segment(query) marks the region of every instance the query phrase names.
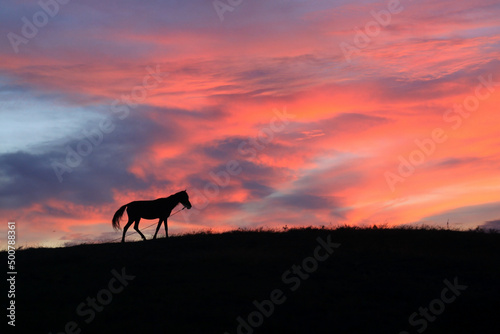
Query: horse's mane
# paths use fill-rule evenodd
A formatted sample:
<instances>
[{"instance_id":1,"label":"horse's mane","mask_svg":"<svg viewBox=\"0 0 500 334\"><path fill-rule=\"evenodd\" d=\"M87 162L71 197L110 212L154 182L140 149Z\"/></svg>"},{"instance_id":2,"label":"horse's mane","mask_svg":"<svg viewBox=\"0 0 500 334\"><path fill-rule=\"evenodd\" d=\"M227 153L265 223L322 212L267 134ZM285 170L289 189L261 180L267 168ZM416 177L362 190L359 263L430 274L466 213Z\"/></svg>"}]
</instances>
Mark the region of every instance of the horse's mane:
<instances>
[{"instance_id":1,"label":"horse's mane","mask_svg":"<svg viewBox=\"0 0 500 334\"><path fill-rule=\"evenodd\" d=\"M172 199L178 196L182 193L186 191L184 190L182 191L180 191L165 198L162 199Z\"/></svg>"}]
</instances>

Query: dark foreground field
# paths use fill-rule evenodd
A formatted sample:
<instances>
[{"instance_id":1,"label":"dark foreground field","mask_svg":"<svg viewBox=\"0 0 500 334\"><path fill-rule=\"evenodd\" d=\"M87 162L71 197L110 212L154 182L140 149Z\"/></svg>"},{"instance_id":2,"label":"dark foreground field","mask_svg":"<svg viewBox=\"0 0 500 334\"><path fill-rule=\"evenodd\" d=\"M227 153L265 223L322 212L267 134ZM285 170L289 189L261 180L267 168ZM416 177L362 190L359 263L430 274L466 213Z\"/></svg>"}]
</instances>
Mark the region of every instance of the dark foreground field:
<instances>
[{"instance_id":1,"label":"dark foreground field","mask_svg":"<svg viewBox=\"0 0 500 334\"><path fill-rule=\"evenodd\" d=\"M281 233L265 232L236 232L221 234L197 234L153 241L88 245L54 249L28 249L17 252L16 333L221 333L348 333L352 334L365 333L500 333L499 311L500 307L500 234L438 230L360 229L342 228L335 230L301 229Z\"/></svg>"}]
</instances>

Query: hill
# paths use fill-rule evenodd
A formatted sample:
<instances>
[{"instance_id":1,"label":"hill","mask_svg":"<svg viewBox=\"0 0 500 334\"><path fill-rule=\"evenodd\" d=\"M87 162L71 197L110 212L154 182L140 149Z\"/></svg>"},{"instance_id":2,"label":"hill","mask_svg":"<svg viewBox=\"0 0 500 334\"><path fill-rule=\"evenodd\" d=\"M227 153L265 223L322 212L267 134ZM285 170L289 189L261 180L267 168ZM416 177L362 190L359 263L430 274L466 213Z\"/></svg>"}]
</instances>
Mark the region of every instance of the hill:
<instances>
[{"instance_id":1,"label":"hill","mask_svg":"<svg viewBox=\"0 0 500 334\"><path fill-rule=\"evenodd\" d=\"M421 229L378 229L342 228L333 230L306 228L283 232L255 231L238 231L220 234L194 234L152 241L82 245L56 249L36 248L17 251L16 312L16 328L18 333L230 333L350 333L500 333L500 323L497 319L500 299L500 271L498 258L500 254L500 234L492 233Z\"/></svg>"}]
</instances>

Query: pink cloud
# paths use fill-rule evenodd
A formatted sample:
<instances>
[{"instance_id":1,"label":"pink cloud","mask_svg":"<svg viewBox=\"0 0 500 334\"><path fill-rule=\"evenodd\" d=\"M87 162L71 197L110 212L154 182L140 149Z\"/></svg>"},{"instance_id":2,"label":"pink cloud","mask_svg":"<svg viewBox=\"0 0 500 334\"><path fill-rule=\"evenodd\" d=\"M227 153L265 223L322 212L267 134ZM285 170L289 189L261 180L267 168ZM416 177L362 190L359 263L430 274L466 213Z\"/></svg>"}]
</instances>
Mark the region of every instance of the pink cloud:
<instances>
[{"instance_id":1,"label":"pink cloud","mask_svg":"<svg viewBox=\"0 0 500 334\"><path fill-rule=\"evenodd\" d=\"M445 120L444 114L475 94L479 75L499 81L497 5L493 2L401 2L405 8L348 63L338 45L342 42L353 43L354 27L362 27L373 18L369 11L386 9L387 3L279 2L248 1L220 22L211 4L199 1L172 8L161 5L138 5L132 2L119 8L94 1L67 7L16 55L8 46L2 48L1 83L9 94L9 126L16 127L14 106L26 98L49 103L56 108L78 108L84 111L76 127L80 132L13 153L0 155L0 195L3 199L2 216L17 220L23 226L25 242L59 243L112 237L110 218L118 207L135 199L156 199L187 188L199 210L187 220L184 212L170 219L176 233L208 228L220 231L238 227L346 224L398 224L441 219L441 214L459 215L457 208L471 206L482 212L481 219L493 221L498 218L480 205L498 201L498 124L499 85L481 89L490 93L469 116ZM96 127L89 114L97 114L114 121L115 129L59 184L50 163L64 159L66 145L77 146L82 130ZM414 150L422 150L415 142L429 139L434 128L442 128L446 136L413 172L391 190L384 175L388 171L397 174L401 156L408 160ZM142 85L148 67L162 70L165 78L122 120L111 109L113 103ZM213 174L225 175L228 161L236 161L242 170L224 185L217 184ZM275 110L285 110L294 117L277 124ZM10 20L2 32L19 29L20 21ZM45 113L48 124L55 117L52 111L35 109L30 112ZM284 125L280 131L271 130L278 124Z\"/></svg>"}]
</instances>

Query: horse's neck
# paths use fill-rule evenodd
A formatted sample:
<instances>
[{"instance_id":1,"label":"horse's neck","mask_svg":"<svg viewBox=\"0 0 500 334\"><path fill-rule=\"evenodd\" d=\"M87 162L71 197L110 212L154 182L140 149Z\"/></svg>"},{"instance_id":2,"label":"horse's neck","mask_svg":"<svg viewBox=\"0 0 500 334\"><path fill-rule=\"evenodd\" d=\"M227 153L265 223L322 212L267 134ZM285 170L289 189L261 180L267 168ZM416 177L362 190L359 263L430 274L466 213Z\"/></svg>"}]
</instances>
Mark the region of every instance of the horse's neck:
<instances>
[{"instance_id":1,"label":"horse's neck","mask_svg":"<svg viewBox=\"0 0 500 334\"><path fill-rule=\"evenodd\" d=\"M169 206L172 209L180 203L178 196L174 195L164 198L164 199L166 203L165 204Z\"/></svg>"}]
</instances>

